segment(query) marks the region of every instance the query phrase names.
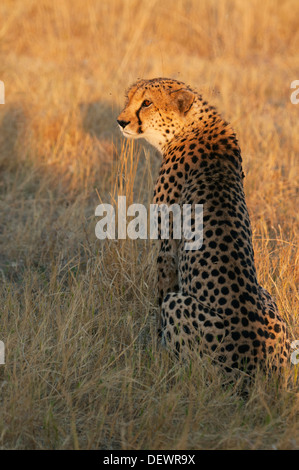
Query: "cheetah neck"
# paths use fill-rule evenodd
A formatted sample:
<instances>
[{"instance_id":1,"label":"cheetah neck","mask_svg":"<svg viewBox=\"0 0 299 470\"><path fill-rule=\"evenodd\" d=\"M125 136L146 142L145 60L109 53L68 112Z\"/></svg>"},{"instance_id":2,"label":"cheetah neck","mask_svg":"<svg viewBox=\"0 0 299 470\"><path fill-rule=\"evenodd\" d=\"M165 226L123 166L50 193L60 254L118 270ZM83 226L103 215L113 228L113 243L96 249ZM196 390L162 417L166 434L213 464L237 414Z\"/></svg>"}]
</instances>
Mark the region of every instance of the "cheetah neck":
<instances>
[{"instance_id":1,"label":"cheetah neck","mask_svg":"<svg viewBox=\"0 0 299 470\"><path fill-rule=\"evenodd\" d=\"M178 156L179 160L183 159L189 163L197 156L198 165L202 168L206 168L212 165L224 174L233 172L243 179L242 161L240 148L235 133L229 124L221 118L214 108L198 98L187 118L185 124L173 138L165 143L160 150L164 161L172 154Z\"/></svg>"}]
</instances>

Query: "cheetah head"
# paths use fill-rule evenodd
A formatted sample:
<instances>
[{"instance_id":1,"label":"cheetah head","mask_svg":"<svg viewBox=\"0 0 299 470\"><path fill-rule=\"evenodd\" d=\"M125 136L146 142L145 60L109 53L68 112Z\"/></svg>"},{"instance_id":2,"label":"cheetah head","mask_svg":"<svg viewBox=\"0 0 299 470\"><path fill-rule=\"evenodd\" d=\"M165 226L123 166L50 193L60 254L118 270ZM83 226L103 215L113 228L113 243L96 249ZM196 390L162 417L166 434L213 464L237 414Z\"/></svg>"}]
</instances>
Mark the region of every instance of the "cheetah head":
<instances>
[{"instance_id":1,"label":"cheetah head","mask_svg":"<svg viewBox=\"0 0 299 470\"><path fill-rule=\"evenodd\" d=\"M149 80L140 80L129 89L127 95L127 102L124 109L118 117L117 121L121 131L125 137L132 138L144 138L151 144L160 150L168 142L184 127L190 118L191 109L196 97L194 92L187 87L184 83L169 79L158 78Z\"/></svg>"}]
</instances>

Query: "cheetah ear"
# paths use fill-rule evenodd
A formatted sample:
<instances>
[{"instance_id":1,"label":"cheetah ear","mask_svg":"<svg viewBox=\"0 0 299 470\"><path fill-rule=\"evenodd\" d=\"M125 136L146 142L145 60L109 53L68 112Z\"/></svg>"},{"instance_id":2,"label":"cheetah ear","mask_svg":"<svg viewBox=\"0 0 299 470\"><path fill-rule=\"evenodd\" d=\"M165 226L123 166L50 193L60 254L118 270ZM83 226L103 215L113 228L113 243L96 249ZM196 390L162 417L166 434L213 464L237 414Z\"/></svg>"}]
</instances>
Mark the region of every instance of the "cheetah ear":
<instances>
[{"instance_id":1,"label":"cheetah ear","mask_svg":"<svg viewBox=\"0 0 299 470\"><path fill-rule=\"evenodd\" d=\"M184 89L179 89L181 90L177 90L173 95L174 100L175 99L179 112L183 114L187 114L187 113L190 109L194 101L195 97L195 96L190 90Z\"/></svg>"}]
</instances>

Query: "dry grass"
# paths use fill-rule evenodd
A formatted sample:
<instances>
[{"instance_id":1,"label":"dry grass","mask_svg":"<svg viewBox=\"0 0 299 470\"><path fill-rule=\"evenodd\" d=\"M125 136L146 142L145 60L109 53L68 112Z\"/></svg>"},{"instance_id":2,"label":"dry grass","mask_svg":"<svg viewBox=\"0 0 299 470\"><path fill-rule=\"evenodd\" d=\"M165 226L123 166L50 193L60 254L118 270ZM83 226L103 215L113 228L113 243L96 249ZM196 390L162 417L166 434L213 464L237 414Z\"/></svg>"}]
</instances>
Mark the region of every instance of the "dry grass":
<instances>
[{"instance_id":1,"label":"dry grass","mask_svg":"<svg viewBox=\"0 0 299 470\"><path fill-rule=\"evenodd\" d=\"M121 141L115 122L127 86L139 77L170 76L201 89L235 127L243 150L246 196L253 224L256 260L260 281L275 296L292 338L299 339L298 316L298 166L299 148L298 129L299 107L290 103L290 83L299 77L299 6L297 0L220 0L102 0L95 1L39 0L2 0L0 7L0 78L6 85L6 104L0 106L1 231L1 338L6 346L6 365L0 367L0 444L2 448L25 449L244 449L299 448L299 401L297 368L290 364L281 385L261 376L251 388L247 401L239 395L240 385L222 388L223 377L206 361L181 367L157 346L155 335L156 292L155 245L147 241L98 241L94 234L96 220L94 212L100 198L105 202L115 201L118 194L125 194L130 202L150 202L153 186L159 165L159 157L148 147Z\"/></svg>"}]
</instances>

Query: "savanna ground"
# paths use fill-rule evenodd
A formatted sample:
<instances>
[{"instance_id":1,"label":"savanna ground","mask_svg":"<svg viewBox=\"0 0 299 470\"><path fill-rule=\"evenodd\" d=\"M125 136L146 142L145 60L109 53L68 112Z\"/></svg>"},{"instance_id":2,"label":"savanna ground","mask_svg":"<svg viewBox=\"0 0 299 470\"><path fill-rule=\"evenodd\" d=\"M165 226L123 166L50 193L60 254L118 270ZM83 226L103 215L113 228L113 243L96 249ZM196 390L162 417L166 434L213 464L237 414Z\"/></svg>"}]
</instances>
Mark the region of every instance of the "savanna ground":
<instances>
[{"instance_id":1,"label":"savanna ground","mask_svg":"<svg viewBox=\"0 0 299 470\"><path fill-rule=\"evenodd\" d=\"M298 210L299 106L291 103L291 82L299 78L299 4L297 0L176 0L76 0L0 1L0 78L5 84L6 103L0 106L1 208L1 301L0 338L5 344L5 365L0 365L0 446L5 449L299 449L299 383L297 367L290 363L280 384L261 375L250 388L247 400L240 395L240 383L223 388L223 376L206 360L179 365L156 342L155 315L157 311L156 292L155 241L101 241L95 238L95 208L101 201L115 204L118 195L126 195L128 203L137 202L150 203L160 160L156 152L141 142L126 142L121 138L115 120L124 102L124 91L135 79L163 76L179 79L202 91L233 125L240 141L244 163L246 196L252 222L256 263L260 282L272 293L287 324L291 339L299 339L298 316Z\"/></svg>"}]
</instances>

